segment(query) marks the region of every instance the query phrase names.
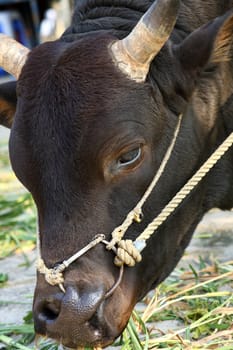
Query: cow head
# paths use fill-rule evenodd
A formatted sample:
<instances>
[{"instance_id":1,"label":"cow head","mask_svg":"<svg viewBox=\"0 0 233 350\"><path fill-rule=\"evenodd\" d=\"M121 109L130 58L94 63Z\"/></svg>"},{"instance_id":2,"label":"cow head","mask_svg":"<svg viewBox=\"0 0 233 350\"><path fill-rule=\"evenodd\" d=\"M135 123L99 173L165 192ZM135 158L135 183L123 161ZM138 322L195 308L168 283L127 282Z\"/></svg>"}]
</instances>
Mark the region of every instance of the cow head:
<instances>
[{"instance_id":1,"label":"cow head","mask_svg":"<svg viewBox=\"0 0 233 350\"><path fill-rule=\"evenodd\" d=\"M164 153L170 142L179 114L186 113L199 76L209 62L226 57L226 51L233 29L233 14L229 13L194 32L181 43L176 45L168 39L173 28L178 9L178 0L158 1L147 12L128 37L120 41L110 35L93 33L73 42L59 41L42 44L20 58L17 88L17 106L10 139L10 153L13 168L19 179L32 194L37 206L41 254L47 267L52 268L88 244L96 234L104 233L109 241L113 229L121 223L143 194L158 168ZM183 206L182 212L175 213L153 237L144 251L141 262L132 268L126 267L120 284L109 297L108 293L118 279L120 269L113 264L114 253L106 250L103 244L98 245L70 265L64 272L64 292L46 282L43 274L38 273L33 308L36 332L54 338L69 347L86 346L106 346L120 334L126 325L135 303L168 275L178 261L190 239L193 230L203 213L205 191L201 191ZM204 150L208 129L197 113L193 111L187 114L175 152L165 174L143 209L144 218L141 224L134 223L125 236L134 239L185 182L201 162L200 153ZM6 113L1 112L1 121L10 126L12 118L8 108ZM4 98L10 106L10 93ZM201 139L194 136L201 129ZM165 97L162 90L164 84L167 88ZM158 80L151 78L156 73ZM187 129L191 134L185 137ZM225 52L221 57L222 46Z\"/></svg>"}]
</instances>

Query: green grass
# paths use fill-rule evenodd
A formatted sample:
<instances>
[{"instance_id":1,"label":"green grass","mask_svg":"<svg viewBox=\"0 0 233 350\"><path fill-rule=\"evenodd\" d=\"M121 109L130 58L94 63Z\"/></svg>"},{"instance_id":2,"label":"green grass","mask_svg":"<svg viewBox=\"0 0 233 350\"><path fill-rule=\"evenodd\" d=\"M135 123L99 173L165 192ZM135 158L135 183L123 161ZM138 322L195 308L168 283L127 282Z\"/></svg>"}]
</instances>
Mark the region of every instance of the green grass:
<instances>
[{"instance_id":1,"label":"green grass","mask_svg":"<svg viewBox=\"0 0 233 350\"><path fill-rule=\"evenodd\" d=\"M0 142L0 260L12 254L18 250L23 251L29 249L35 245L36 235L35 236L36 228L36 217L35 208L31 196L19 183L10 168L8 151L6 143Z\"/></svg>"},{"instance_id":2,"label":"green grass","mask_svg":"<svg viewBox=\"0 0 233 350\"><path fill-rule=\"evenodd\" d=\"M211 350L215 349L222 350L233 350L233 261L222 263L215 262L207 263L200 258L199 263L191 264L188 269L177 269L152 293L147 296L144 301L143 311L134 311L128 325L121 338L113 345L122 350L162 349L173 350ZM1 225L0 236L0 259L4 259L8 256L23 251L26 263L30 264L26 251L35 247L36 217L34 205L30 195L20 187L9 167L6 145L0 145L0 167L3 174L3 182L1 176L0 193L0 221ZM0 344L7 350L19 349L24 350L34 349L47 350L57 350L60 346L48 339L35 339L31 311L25 317L22 324L4 324L3 320L0 321ZM164 333L157 325L161 322L173 322L174 320L179 321L180 326L177 330L173 327ZM0 270L0 292L9 283L7 274ZM0 300L0 306L7 302Z\"/></svg>"},{"instance_id":3,"label":"green grass","mask_svg":"<svg viewBox=\"0 0 233 350\"><path fill-rule=\"evenodd\" d=\"M35 211L32 200L31 195L27 193L23 194L15 194L10 196L6 196L0 195L0 221L1 225L0 238L0 258L2 259L8 256L13 253L17 250L23 251L35 246L36 234L35 236L36 228L36 216Z\"/></svg>"}]
</instances>

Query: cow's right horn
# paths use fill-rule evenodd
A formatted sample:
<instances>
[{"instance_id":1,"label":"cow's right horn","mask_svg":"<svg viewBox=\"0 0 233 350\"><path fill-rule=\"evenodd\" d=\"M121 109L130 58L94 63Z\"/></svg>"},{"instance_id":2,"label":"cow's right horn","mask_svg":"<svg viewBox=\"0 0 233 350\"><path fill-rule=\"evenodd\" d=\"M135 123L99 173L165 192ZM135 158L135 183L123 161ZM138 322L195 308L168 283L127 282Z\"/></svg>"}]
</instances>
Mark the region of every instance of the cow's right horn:
<instances>
[{"instance_id":1,"label":"cow's right horn","mask_svg":"<svg viewBox=\"0 0 233 350\"><path fill-rule=\"evenodd\" d=\"M144 82L149 70L150 64L153 59L161 49L170 36L175 24L180 4L179 0L156 0L139 21L132 31L126 38L117 41L112 44L111 48L114 59L119 68L132 79L138 82Z\"/></svg>"},{"instance_id":2,"label":"cow's right horn","mask_svg":"<svg viewBox=\"0 0 233 350\"><path fill-rule=\"evenodd\" d=\"M12 75L18 80L19 76L27 58L28 54L30 50L15 40L11 38L4 34L0 34L0 66L6 71Z\"/></svg>"}]
</instances>

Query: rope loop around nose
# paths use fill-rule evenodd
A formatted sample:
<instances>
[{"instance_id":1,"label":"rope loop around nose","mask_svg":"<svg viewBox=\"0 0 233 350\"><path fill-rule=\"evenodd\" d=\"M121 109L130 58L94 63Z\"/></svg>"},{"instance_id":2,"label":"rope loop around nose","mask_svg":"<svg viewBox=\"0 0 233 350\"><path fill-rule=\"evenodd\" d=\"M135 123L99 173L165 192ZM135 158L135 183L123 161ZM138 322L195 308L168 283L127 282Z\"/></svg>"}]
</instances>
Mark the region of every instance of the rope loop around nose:
<instances>
[{"instance_id":1,"label":"rope loop around nose","mask_svg":"<svg viewBox=\"0 0 233 350\"><path fill-rule=\"evenodd\" d=\"M65 293L63 271L76 259L84 254L89 250L101 242L106 245L110 243L104 239L106 235L100 234L95 236L93 240L82 249L67 260L64 261L53 268L47 268L43 260L40 256L37 260L37 271L42 274L45 275L45 279L47 283L53 286L58 285L62 292ZM118 287L122 280L124 268L124 262L121 260L122 263L119 265L120 269L118 278L110 289L106 293L104 298L106 299L110 297ZM113 247L113 251L117 254L115 247Z\"/></svg>"},{"instance_id":2,"label":"rope loop around nose","mask_svg":"<svg viewBox=\"0 0 233 350\"><path fill-rule=\"evenodd\" d=\"M47 268L43 259L42 259L40 250L39 233L38 236L38 249L37 270L38 272L45 275L45 279L49 284L53 286L55 285L59 285L59 288L65 293L65 289L63 285L64 281L63 273L66 268L72 263L87 252L89 250L105 239L105 235L101 234L95 236L94 239L83 248L70 257L69 259L65 260L61 263L52 268Z\"/></svg>"}]
</instances>

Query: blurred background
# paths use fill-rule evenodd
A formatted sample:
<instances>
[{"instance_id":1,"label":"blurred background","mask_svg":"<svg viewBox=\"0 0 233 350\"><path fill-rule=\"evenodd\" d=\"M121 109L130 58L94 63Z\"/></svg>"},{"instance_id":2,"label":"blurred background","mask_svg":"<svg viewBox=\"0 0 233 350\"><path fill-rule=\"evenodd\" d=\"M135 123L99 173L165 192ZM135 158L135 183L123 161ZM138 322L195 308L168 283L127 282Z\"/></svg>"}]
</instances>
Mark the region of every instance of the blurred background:
<instances>
[{"instance_id":1,"label":"blurred background","mask_svg":"<svg viewBox=\"0 0 233 350\"><path fill-rule=\"evenodd\" d=\"M71 14L74 0L0 0L0 32L4 33L14 38L26 46L30 48L37 45L42 42L53 40L60 36L70 23ZM6 77L7 73L0 69L0 77Z\"/></svg>"}]
</instances>

